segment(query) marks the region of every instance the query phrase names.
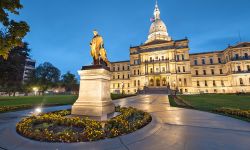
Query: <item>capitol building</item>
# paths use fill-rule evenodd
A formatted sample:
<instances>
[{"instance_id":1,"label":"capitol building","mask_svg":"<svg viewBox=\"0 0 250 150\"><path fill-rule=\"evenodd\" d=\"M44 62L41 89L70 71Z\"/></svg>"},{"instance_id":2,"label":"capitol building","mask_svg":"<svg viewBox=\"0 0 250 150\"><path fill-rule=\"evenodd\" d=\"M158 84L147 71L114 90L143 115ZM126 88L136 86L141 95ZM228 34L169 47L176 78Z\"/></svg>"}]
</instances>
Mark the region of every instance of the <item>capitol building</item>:
<instances>
[{"instance_id":1,"label":"capitol building","mask_svg":"<svg viewBox=\"0 0 250 150\"><path fill-rule=\"evenodd\" d=\"M218 51L189 54L189 40L187 39L173 40L169 34L166 25L160 17L160 10L157 3L154 10L154 17L149 32L147 41L143 44L138 46L130 47L130 60L126 61L112 62L109 67L112 73L112 78L110 86L111 93L122 93L131 94L144 90L161 90L168 89L177 90L181 93L187 94L204 93L227 93L250 92L250 43L246 42L238 43L237 45L231 46L223 50Z\"/></svg>"}]
</instances>

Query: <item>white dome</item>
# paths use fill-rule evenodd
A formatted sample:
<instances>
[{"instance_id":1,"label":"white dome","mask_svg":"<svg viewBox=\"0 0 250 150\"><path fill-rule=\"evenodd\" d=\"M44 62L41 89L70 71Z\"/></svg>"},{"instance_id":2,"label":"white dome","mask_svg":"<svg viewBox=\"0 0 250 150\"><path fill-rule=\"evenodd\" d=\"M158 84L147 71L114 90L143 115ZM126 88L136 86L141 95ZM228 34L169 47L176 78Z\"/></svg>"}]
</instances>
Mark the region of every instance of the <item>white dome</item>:
<instances>
[{"instance_id":1,"label":"white dome","mask_svg":"<svg viewBox=\"0 0 250 150\"><path fill-rule=\"evenodd\" d=\"M165 24L160 18L160 11L157 4L156 4L154 12L154 19L152 23L149 31L148 40L145 42L147 43L152 41L159 40L171 41L171 37L169 37L166 25Z\"/></svg>"},{"instance_id":2,"label":"white dome","mask_svg":"<svg viewBox=\"0 0 250 150\"><path fill-rule=\"evenodd\" d=\"M167 30L166 26L162 20L158 19L152 23L150 28L149 35L154 33L155 32L161 31L162 32L167 32Z\"/></svg>"}]
</instances>

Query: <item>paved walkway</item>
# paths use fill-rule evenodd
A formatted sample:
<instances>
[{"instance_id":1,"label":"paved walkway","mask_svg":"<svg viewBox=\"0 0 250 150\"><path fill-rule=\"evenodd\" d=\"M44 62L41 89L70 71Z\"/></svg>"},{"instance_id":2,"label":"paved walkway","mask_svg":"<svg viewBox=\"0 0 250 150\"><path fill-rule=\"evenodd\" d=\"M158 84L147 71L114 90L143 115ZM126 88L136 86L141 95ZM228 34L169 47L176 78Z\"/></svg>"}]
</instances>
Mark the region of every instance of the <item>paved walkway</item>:
<instances>
[{"instance_id":1,"label":"paved walkway","mask_svg":"<svg viewBox=\"0 0 250 150\"><path fill-rule=\"evenodd\" d=\"M142 96L132 97L115 101L116 105L127 106L133 106L151 113L153 119L151 123L145 127L133 133L113 139L108 139L95 142L66 144L58 143L49 143L33 141L19 136L15 131L15 125L22 117L27 115L30 110L1 114L0 115L0 149L17 150L27 150L31 149L40 150L62 150L66 149L77 150L151 150L166 150L164 149L173 150L205 150L209 149L242 150L250 150L250 123L227 117L209 113L193 110L169 107L168 97L164 95L144 95ZM44 111L49 111L70 108L70 106L59 107L48 108Z\"/></svg>"}]
</instances>

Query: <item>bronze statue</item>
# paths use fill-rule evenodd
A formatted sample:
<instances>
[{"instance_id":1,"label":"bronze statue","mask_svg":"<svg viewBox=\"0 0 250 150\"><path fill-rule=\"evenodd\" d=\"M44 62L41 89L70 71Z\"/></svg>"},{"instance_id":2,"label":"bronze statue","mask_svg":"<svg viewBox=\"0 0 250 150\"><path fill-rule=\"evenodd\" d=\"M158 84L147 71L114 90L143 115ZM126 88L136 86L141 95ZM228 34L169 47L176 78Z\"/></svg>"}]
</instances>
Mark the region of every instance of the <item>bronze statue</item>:
<instances>
[{"instance_id":1,"label":"bronze statue","mask_svg":"<svg viewBox=\"0 0 250 150\"><path fill-rule=\"evenodd\" d=\"M103 65L108 66L109 60L108 62L106 51L104 48L104 44L102 36L101 37L95 29L93 32L94 36L91 41L90 45L91 49L91 55L93 58L93 64L96 65Z\"/></svg>"}]
</instances>

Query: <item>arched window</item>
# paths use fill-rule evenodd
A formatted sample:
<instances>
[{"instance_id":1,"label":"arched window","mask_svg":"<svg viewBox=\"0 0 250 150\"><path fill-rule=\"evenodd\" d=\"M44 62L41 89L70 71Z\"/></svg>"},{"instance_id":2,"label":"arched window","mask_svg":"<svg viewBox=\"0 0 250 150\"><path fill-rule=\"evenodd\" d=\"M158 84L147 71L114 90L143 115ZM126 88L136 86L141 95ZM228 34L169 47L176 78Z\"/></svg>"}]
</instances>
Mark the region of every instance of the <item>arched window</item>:
<instances>
[{"instance_id":1,"label":"arched window","mask_svg":"<svg viewBox=\"0 0 250 150\"><path fill-rule=\"evenodd\" d=\"M140 86L140 80L138 80L138 86Z\"/></svg>"},{"instance_id":2,"label":"arched window","mask_svg":"<svg viewBox=\"0 0 250 150\"><path fill-rule=\"evenodd\" d=\"M154 86L154 80L152 79L150 79L150 86Z\"/></svg>"}]
</instances>

